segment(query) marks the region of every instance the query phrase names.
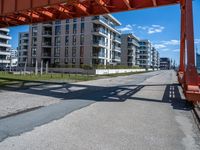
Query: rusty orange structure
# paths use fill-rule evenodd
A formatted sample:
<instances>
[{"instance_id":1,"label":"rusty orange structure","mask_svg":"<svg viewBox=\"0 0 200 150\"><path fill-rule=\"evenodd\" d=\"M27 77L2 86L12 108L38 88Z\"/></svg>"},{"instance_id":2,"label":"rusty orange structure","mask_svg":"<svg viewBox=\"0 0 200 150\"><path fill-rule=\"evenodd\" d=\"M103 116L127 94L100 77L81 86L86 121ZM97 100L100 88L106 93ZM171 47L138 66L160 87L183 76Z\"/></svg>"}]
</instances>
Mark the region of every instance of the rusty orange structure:
<instances>
[{"instance_id":1,"label":"rusty orange structure","mask_svg":"<svg viewBox=\"0 0 200 150\"><path fill-rule=\"evenodd\" d=\"M195 67L195 61L194 38L193 20L192 5L192 0L0 0L0 27L5 27L21 25L30 24L48 21L52 21L58 19L64 19L95 15L125 11L142 9L162 6L179 4L181 11L181 22L180 63L180 67L178 73L178 81L182 84L183 90L187 100L194 102L200 101L200 78Z\"/></svg>"}]
</instances>

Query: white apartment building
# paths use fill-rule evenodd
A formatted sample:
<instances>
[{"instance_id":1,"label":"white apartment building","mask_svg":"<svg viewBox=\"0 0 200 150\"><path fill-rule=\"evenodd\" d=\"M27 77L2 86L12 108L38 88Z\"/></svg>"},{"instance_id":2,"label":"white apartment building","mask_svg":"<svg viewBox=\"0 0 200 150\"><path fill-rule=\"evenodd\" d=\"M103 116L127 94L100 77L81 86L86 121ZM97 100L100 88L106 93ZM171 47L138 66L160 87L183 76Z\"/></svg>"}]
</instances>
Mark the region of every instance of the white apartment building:
<instances>
[{"instance_id":1,"label":"white apartment building","mask_svg":"<svg viewBox=\"0 0 200 150\"><path fill-rule=\"evenodd\" d=\"M151 59L152 45L150 41L148 40L141 40L139 41L140 47L138 48L137 57L137 65L139 65L139 66L147 69L151 67Z\"/></svg>"},{"instance_id":2,"label":"white apartment building","mask_svg":"<svg viewBox=\"0 0 200 150\"><path fill-rule=\"evenodd\" d=\"M19 33L19 38L18 36L19 41L18 46L18 64L20 67L24 67L27 62L28 54L29 37L29 33L27 32L23 32Z\"/></svg>"},{"instance_id":3,"label":"white apartment building","mask_svg":"<svg viewBox=\"0 0 200 150\"><path fill-rule=\"evenodd\" d=\"M9 32L10 30L6 28L1 28L0 31L0 67L1 69L9 66L10 64L10 53L11 45L9 44L9 40L11 40L12 39L10 35L9 36Z\"/></svg>"},{"instance_id":4,"label":"white apartment building","mask_svg":"<svg viewBox=\"0 0 200 150\"><path fill-rule=\"evenodd\" d=\"M58 20L53 22L49 22L36 24L31 25L29 29L29 35L28 58L28 64L32 66L36 65L36 60L40 65L41 61L46 64L47 62L51 65L60 66L64 66L66 65L79 67L82 65L100 65L119 64L121 61L120 57L121 55L121 42L120 38L121 34L115 27L121 25L121 23L111 15L107 14L109 15L105 15L90 17L85 17L72 19L62 20Z\"/></svg>"},{"instance_id":5,"label":"white apartment building","mask_svg":"<svg viewBox=\"0 0 200 150\"><path fill-rule=\"evenodd\" d=\"M122 34L121 39L122 39L122 43L121 48L122 49L121 56L121 65L128 66L135 66L136 64L136 53L140 45L139 44L139 37L138 39L135 35L131 34Z\"/></svg>"},{"instance_id":6,"label":"white apartment building","mask_svg":"<svg viewBox=\"0 0 200 150\"><path fill-rule=\"evenodd\" d=\"M154 69L158 69L159 67L160 60L159 53L154 46L153 48L152 46L151 53L151 68Z\"/></svg>"}]
</instances>

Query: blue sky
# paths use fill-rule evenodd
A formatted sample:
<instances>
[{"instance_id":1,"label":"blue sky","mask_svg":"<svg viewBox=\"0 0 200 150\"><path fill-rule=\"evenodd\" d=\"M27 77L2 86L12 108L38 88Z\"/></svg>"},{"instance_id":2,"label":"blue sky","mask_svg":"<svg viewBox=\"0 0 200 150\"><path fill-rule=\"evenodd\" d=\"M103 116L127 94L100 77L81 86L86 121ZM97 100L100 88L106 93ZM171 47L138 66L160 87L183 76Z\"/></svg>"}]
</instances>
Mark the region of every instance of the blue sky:
<instances>
[{"instance_id":1,"label":"blue sky","mask_svg":"<svg viewBox=\"0 0 200 150\"><path fill-rule=\"evenodd\" d=\"M180 28L180 10L179 5L175 5L173 6L168 6L141 10L118 13L113 14L122 24L122 26L118 27L119 29L125 33L133 33L137 36L142 39L148 39L153 43L160 53L161 57L169 57L176 60L178 64L179 60L179 50ZM194 0L194 12L194 16L195 38L195 43L199 50L200 52L200 12L199 14L200 6L200 1L198 0ZM21 32L28 31L28 26L20 26L16 27L12 27L10 33L13 38L10 43L12 44L15 49L17 47L18 39L18 33Z\"/></svg>"}]
</instances>

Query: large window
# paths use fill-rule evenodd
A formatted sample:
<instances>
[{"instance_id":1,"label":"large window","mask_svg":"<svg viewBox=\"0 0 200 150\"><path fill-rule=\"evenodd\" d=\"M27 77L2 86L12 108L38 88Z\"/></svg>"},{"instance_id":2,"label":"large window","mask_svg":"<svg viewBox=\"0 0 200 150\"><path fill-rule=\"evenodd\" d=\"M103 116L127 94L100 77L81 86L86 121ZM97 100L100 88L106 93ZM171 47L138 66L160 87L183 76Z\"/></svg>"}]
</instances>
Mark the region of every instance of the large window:
<instances>
[{"instance_id":1,"label":"large window","mask_svg":"<svg viewBox=\"0 0 200 150\"><path fill-rule=\"evenodd\" d=\"M72 57L76 57L76 47L72 47Z\"/></svg>"},{"instance_id":2,"label":"large window","mask_svg":"<svg viewBox=\"0 0 200 150\"><path fill-rule=\"evenodd\" d=\"M65 48L65 57L68 57L68 49L70 48L66 47Z\"/></svg>"},{"instance_id":3,"label":"large window","mask_svg":"<svg viewBox=\"0 0 200 150\"><path fill-rule=\"evenodd\" d=\"M73 34L76 34L77 32L77 24L73 24Z\"/></svg>"},{"instance_id":4,"label":"large window","mask_svg":"<svg viewBox=\"0 0 200 150\"><path fill-rule=\"evenodd\" d=\"M55 46L60 46L61 44L61 37L55 37Z\"/></svg>"},{"instance_id":5,"label":"large window","mask_svg":"<svg viewBox=\"0 0 200 150\"><path fill-rule=\"evenodd\" d=\"M66 34L69 34L69 24L67 24L66 27Z\"/></svg>"},{"instance_id":6,"label":"large window","mask_svg":"<svg viewBox=\"0 0 200 150\"><path fill-rule=\"evenodd\" d=\"M84 57L84 47L82 45L80 48L80 57Z\"/></svg>"},{"instance_id":7,"label":"large window","mask_svg":"<svg viewBox=\"0 0 200 150\"><path fill-rule=\"evenodd\" d=\"M65 39L65 45L69 45L69 36L66 36Z\"/></svg>"},{"instance_id":8,"label":"large window","mask_svg":"<svg viewBox=\"0 0 200 150\"><path fill-rule=\"evenodd\" d=\"M61 33L61 26L55 26L55 35L60 35Z\"/></svg>"},{"instance_id":9,"label":"large window","mask_svg":"<svg viewBox=\"0 0 200 150\"><path fill-rule=\"evenodd\" d=\"M73 35L73 43L71 44L76 45L76 35Z\"/></svg>"},{"instance_id":10,"label":"large window","mask_svg":"<svg viewBox=\"0 0 200 150\"><path fill-rule=\"evenodd\" d=\"M83 23L81 23L81 33L84 33L85 24Z\"/></svg>"},{"instance_id":11,"label":"large window","mask_svg":"<svg viewBox=\"0 0 200 150\"><path fill-rule=\"evenodd\" d=\"M80 45L84 45L84 35L82 33L80 36Z\"/></svg>"},{"instance_id":12,"label":"large window","mask_svg":"<svg viewBox=\"0 0 200 150\"><path fill-rule=\"evenodd\" d=\"M60 57L60 47L56 47L54 50L54 56L56 57Z\"/></svg>"}]
</instances>

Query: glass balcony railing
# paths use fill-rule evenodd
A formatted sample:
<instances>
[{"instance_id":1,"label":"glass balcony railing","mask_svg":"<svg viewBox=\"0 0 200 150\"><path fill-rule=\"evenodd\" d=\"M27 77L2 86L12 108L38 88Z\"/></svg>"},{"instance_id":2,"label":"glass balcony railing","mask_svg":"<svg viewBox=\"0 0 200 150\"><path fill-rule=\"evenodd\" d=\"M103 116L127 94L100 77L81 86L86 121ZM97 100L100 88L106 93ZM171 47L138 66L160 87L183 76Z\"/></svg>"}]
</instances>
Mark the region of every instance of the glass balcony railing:
<instances>
[{"instance_id":1,"label":"glass balcony railing","mask_svg":"<svg viewBox=\"0 0 200 150\"><path fill-rule=\"evenodd\" d=\"M98 45L105 45L106 47L106 43L103 41L93 41L93 44Z\"/></svg>"},{"instance_id":2,"label":"glass balcony railing","mask_svg":"<svg viewBox=\"0 0 200 150\"><path fill-rule=\"evenodd\" d=\"M52 31L43 31L43 35L52 35Z\"/></svg>"},{"instance_id":3,"label":"glass balcony railing","mask_svg":"<svg viewBox=\"0 0 200 150\"><path fill-rule=\"evenodd\" d=\"M115 29L115 25L107 19L105 17L101 16L97 16L93 17L93 20L97 20L101 21Z\"/></svg>"},{"instance_id":4,"label":"glass balcony railing","mask_svg":"<svg viewBox=\"0 0 200 150\"><path fill-rule=\"evenodd\" d=\"M105 33L107 32L102 28L94 28L94 32L99 32L104 34L107 35L109 33Z\"/></svg>"}]
</instances>

